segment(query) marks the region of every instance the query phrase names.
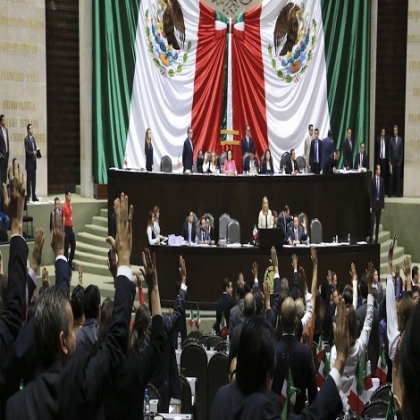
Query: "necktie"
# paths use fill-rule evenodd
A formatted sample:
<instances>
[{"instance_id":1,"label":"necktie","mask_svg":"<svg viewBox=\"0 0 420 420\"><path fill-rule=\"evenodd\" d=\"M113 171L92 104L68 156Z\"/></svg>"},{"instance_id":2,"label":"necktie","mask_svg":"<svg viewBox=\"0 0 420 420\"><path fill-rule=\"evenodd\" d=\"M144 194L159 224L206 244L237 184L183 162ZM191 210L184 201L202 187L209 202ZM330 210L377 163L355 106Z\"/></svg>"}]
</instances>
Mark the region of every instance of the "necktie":
<instances>
[{"instance_id":1,"label":"necktie","mask_svg":"<svg viewBox=\"0 0 420 420\"><path fill-rule=\"evenodd\" d=\"M379 177L376 177L376 181L377 195L377 200L379 200Z\"/></svg>"}]
</instances>

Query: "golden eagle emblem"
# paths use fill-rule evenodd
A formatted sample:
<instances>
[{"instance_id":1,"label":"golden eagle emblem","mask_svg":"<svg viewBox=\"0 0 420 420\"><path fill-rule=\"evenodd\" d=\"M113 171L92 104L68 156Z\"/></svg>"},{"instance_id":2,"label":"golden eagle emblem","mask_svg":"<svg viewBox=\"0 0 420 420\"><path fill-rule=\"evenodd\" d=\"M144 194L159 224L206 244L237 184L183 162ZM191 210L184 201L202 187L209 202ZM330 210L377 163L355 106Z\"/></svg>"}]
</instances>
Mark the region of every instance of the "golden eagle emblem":
<instances>
[{"instance_id":1,"label":"golden eagle emblem","mask_svg":"<svg viewBox=\"0 0 420 420\"><path fill-rule=\"evenodd\" d=\"M274 44L276 55L286 35L287 37L282 49L281 50L279 55L283 56L292 51L293 47L297 44L299 31L299 19L301 15L301 8L293 3L288 3L281 11L276 22L274 32Z\"/></svg>"},{"instance_id":2,"label":"golden eagle emblem","mask_svg":"<svg viewBox=\"0 0 420 420\"><path fill-rule=\"evenodd\" d=\"M181 48L178 42L179 39L184 47L185 41L185 26L183 14L181 7L178 0L163 0L166 6L162 19L163 23L163 34L166 38L169 45L171 45L176 50L180 50Z\"/></svg>"}]
</instances>

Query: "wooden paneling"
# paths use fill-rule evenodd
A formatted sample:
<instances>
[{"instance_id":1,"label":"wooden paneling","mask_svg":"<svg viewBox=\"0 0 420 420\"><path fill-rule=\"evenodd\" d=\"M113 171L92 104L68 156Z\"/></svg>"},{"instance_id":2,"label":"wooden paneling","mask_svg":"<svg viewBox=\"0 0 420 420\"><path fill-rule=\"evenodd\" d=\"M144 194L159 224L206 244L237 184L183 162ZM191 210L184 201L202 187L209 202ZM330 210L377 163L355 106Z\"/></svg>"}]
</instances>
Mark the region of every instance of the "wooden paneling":
<instances>
[{"instance_id":1,"label":"wooden paneling","mask_svg":"<svg viewBox=\"0 0 420 420\"><path fill-rule=\"evenodd\" d=\"M63 193L67 189L74 191L76 185L80 183L80 124L79 81L79 17L78 12L79 2L72 0L46 0L46 47L47 69L47 123L48 145L48 194Z\"/></svg>"},{"instance_id":2,"label":"wooden paneling","mask_svg":"<svg viewBox=\"0 0 420 420\"><path fill-rule=\"evenodd\" d=\"M407 24L408 0L378 0L377 52L376 85L375 133L375 135L378 135L382 126L385 126L387 136L391 136L394 123L399 126L399 134L404 138L406 87L406 62L407 40Z\"/></svg>"}]
</instances>

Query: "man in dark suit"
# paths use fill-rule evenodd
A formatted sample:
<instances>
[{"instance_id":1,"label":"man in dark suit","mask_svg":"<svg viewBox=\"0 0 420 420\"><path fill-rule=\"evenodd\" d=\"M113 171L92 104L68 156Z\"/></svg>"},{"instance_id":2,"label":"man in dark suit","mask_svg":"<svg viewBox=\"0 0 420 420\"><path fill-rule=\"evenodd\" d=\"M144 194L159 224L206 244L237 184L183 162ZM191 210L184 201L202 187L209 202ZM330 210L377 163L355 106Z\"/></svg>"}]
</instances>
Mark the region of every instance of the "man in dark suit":
<instances>
[{"instance_id":1,"label":"man in dark suit","mask_svg":"<svg viewBox=\"0 0 420 420\"><path fill-rule=\"evenodd\" d=\"M298 166L296 162L296 156L295 149L291 149L290 154L290 159L286 162L285 169L285 173L287 174L296 175L296 174L300 173Z\"/></svg>"},{"instance_id":2,"label":"man in dark suit","mask_svg":"<svg viewBox=\"0 0 420 420\"><path fill-rule=\"evenodd\" d=\"M251 137L250 127L248 124L245 128L245 136L241 141L241 147L242 155L243 157L246 153L250 153L251 149L253 149L255 150L253 139Z\"/></svg>"},{"instance_id":3,"label":"man in dark suit","mask_svg":"<svg viewBox=\"0 0 420 420\"><path fill-rule=\"evenodd\" d=\"M258 160L255 155L255 151L253 147L252 146L249 152L249 155L245 157L243 167L243 171L251 173L258 174L259 170L259 165Z\"/></svg>"},{"instance_id":4,"label":"man in dark suit","mask_svg":"<svg viewBox=\"0 0 420 420\"><path fill-rule=\"evenodd\" d=\"M374 225L376 220L375 243L379 242L378 241L379 226L381 218L381 215L384 210L385 201L384 200L385 195L384 192L384 183L381 177L381 168L378 163L375 168L375 174L372 180L372 187L370 201L370 210L371 216L370 233L370 237L369 242L372 243Z\"/></svg>"},{"instance_id":5,"label":"man in dark suit","mask_svg":"<svg viewBox=\"0 0 420 420\"><path fill-rule=\"evenodd\" d=\"M223 291L221 298L217 301L216 306L216 319L215 330L217 334L221 336L227 334L228 330L229 323L230 317L230 311L235 305L235 300L232 295L233 289L232 282L227 278L225 278L222 285ZM220 327L222 322L223 316L226 323L226 331L221 331Z\"/></svg>"},{"instance_id":6,"label":"man in dark suit","mask_svg":"<svg viewBox=\"0 0 420 420\"><path fill-rule=\"evenodd\" d=\"M206 220L203 216L200 220L200 228L198 234L198 239L199 243L205 244L209 244L211 241Z\"/></svg>"},{"instance_id":7,"label":"man in dark suit","mask_svg":"<svg viewBox=\"0 0 420 420\"><path fill-rule=\"evenodd\" d=\"M398 126L395 124L393 137L389 140L389 167L391 176L390 185L389 192L390 190L390 196L394 195L398 197L402 197L401 186L402 167L403 157L403 142L402 138L398 134Z\"/></svg>"},{"instance_id":8,"label":"man in dark suit","mask_svg":"<svg viewBox=\"0 0 420 420\"><path fill-rule=\"evenodd\" d=\"M323 174L326 175L336 173L338 169L338 161L340 156L340 152L337 148L328 158L326 162L323 170Z\"/></svg>"},{"instance_id":9,"label":"man in dark suit","mask_svg":"<svg viewBox=\"0 0 420 420\"><path fill-rule=\"evenodd\" d=\"M37 352L43 369L32 383L9 399L6 409L6 418L23 419L32 417L35 412L39 418L60 418L64 419L77 418L93 418L101 406L104 392L110 380L111 371L124 360L127 350L130 317L135 294L135 287L131 280L132 275L130 265L132 234L131 230L132 210L128 206L128 197L122 195L117 207L118 240L111 240L118 254L118 275L115 287L114 309L109 332L104 342L93 357L87 352L82 352L76 356L72 356L75 350L75 338L72 332L73 318L70 304L62 291L55 288L49 288L40 297L34 314L34 324Z\"/></svg>"},{"instance_id":10,"label":"man in dark suit","mask_svg":"<svg viewBox=\"0 0 420 420\"><path fill-rule=\"evenodd\" d=\"M301 243L307 239L307 234L306 225L300 226L299 223L299 219L296 215L293 219L293 226L289 229L288 234L288 240L289 244L293 244L293 245Z\"/></svg>"},{"instance_id":11,"label":"man in dark suit","mask_svg":"<svg viewBox=\"0 0 420 420\"><path fill-rule=\"evenodd\" d=\"M323 170L326 162L328 158L334 151L334 145L332 131L330 130L329 129L327 138L326 138L322 141L323 149L321 164L321 170Z\"/></svg>"},{"instance_id":12,"label":"man in dark suit","mask_svg":"<svg viewBox=\"0 0 420 420\"><path fill-rule=\"evenodd\" d=\"M187 133L188 137L187 138L184 142L182 155L183 171L184 172L188 171L192 172L193 162L193 129L189 126Z\"/></svg>"},{"instance_id":13,"label":"man in dark suit","mask_svg":"<svg viewBox=\"0 0 420 420\"><path fill-rule=\"evenodd\" d=\"M343 152L344 164L344 168L348 170L354 169L353 168L353 156L354 144L354 140L352 137L352 131L349 127L347 130L347 136L344 141Z\"/></svg>"},{"instance_id":14,"label":"man in dark suit","mask_svg":"<svg viewBox=\"0 0 420 420\"><path fill-rule=\"evenodd\" d=\"M183 236L185 241L189 242L187 243L195 242L196 238L196 227L194 221L194 213L190 210L187 214L187 216L182 228L181 236Z\"/></svg>"},{"instance_id":15,"label":"man in dark suit","mask_svg":"<svg viewBox=\"0 0 420 420\"><path fill-rule=\"evenodd\" d=\"M385 128L382 128L380 136L377 137L375 143L375 165L379 164L381 168L381 175L384 181L384 186L385 194L389 193L388 192L388 173L389 151L389 143L386 137L386 133Z\"/></svg>"},{"instance_id":16,"label":"man in dark suit","mask_svg":"<svg viewBox=\"0 0 420 420\"><path fill-rule=\"evenodd\" d=\"M243 313L244 305L244 300L246 293L245 289L242 283L238 283L236 290L236 298L237 302L235 306L230 310L229 325L229 335L232 340L232 333L234 328L244 322L244 317Z\"/></svg>"},{"instance_id":17,"label":"man in dark suit","mask_svg":"<svg viewBox=\"0 0 420 420\"><path fill-rule=\"evenodd\" d=\"M315 174L320 174L321 169L321 165L323 153L323 146L322 142L319 138L319 131L317 127L315 130L315 138L311 142L310 152L309 159L309 169Z\"/></svg>"},{"instance_id":18,"label":"man in dark suit","mask_svg":"<svg viewBox=\"0 0 420 420\"><path fill-rule=\"evenodd\" d=\"M354 165L354 169L369 170L369 161L367 156L365 153L365 145L366 144L362 143L360 145L359 152L356 156L355 158Z\"/></svg>"},{"instance_id":19,"label":"man in dark suit","mask_svg":"<svg viewBox=\"0 0 420 420\"><path fill-rule=\"evenodd\" d=\"M290 219L290 210L288 205L285 205L284 209L280 213L277 220L277 228L282 229L284 233L284 242L286 243L288 242L288 238L287 225L289 223Z\"/></svg>"},{"instance_id":20,"label":"man in dark suit","mask_svg":"<svg viewBox=\"0 0 420 420\"><path fill-rule=\"evenodd\" d=\"M0 173L1 181L0 179L1 186L3 183L7 183L7 176L9 156L9 137L8 130L6 126L6 118L2 113L0 116Z\"/></svg>"},{"instance_id":21,"label":"man in dark suit","mask_svg":"<svg viewBox=\"0 0 420 420\"><path fill-rule=\"evenodd\" d=\"M29 200L32 191L32 201L39 201L36 195L36 180L37 158L37 148L35 139L33 136L33 129L32 124L27 124L27 135L24 140L25 152L25 166L27 174L27 188L26 192L27 200Z\"/></svg>"},{"instance_id":22,"label":"man in dark suit","mask_svg":"<svg viewBox=\"0 0 420 420\"><path fill-rule=\"evenodd\" d=\"M295 302L291 297L288 297L282 302L280 318L283 334L276 346L276 356L277 364L273 382L273 391L279 395L281 394L283 385L285 379L287 380L289 369L292 376L294 386L300 390L296 396L296 400L293 412L296 414L300 414L305 406L306 396L308 392L309 404L313 402L317 394L317 389L316 378L310 349L306 345L299 342L295 336L295 332L297 319L297 312Z\"/></svg>"}]
</instances>

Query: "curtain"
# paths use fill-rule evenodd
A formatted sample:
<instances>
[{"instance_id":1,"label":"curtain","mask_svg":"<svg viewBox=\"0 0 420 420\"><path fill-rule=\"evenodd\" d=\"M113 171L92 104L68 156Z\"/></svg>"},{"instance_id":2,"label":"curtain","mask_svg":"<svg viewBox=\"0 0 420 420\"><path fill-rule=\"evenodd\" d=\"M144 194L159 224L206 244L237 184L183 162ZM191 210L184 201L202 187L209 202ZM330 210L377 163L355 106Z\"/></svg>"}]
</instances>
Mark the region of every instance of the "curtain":
<instances>
[{"instance_id":1,"label":"curtain","mask_svg":"<svg viewBox=\"0 0 420 420\"><path fill-rule=\"evenodd\" d=\"M370 80L370 34L371 0L338 0L334 1L328 0L321 1L325 37L325 47L328 88L328 101L330 113L331 128L333 132L335 147L341 150L346 136L347 128L351 128L356 147L353 148L353 159L358 150L360 143L364 142L368 151L369 138Z\"/></svg>"},{"instance_id":2,"label":"curtain","mask_svg":"<svg viewBox=\"0 0 420 420\"><path fill-rule=\"evenodd\" d=\"M130 111L131 94L136 60L135 53L135 43L140 0L93 0L93 33L92 120L93 176L95 183L106 184L108 167L113 166L122 167L124 158Z\"/></svg>"}]
</instances>

